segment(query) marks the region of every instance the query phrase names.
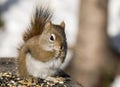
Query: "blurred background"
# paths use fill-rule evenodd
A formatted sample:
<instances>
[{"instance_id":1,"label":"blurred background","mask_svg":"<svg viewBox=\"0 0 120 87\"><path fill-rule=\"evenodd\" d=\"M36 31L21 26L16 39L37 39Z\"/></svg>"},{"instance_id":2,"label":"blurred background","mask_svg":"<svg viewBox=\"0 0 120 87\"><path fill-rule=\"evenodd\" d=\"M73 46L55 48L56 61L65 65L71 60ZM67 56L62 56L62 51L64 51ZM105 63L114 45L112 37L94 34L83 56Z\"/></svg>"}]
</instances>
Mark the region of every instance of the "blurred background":
<instances>
[{"instance_id":1,"label":"blurred background","mask_svg":"<svg viewBox=\"0 0 120 87\"><path fill-rule=\"evenodd\" d=\"M23 33L27 30L29 26L31 21L31 17L33 14L33 12L37 6L49 7L53 13L52 22L56 24L60 24L61 21L65 21L66 27L65 31L67 36L68 48L68 52L67 57L64 64L60 67L73 78L78 81L85 87L120 87L120 1L118 0L0 0L0 57L4 58L5 57L14 57L16 58L18 54L18 50L17 49L24 43L22 37Z\"/></svg>"}]
</instances>

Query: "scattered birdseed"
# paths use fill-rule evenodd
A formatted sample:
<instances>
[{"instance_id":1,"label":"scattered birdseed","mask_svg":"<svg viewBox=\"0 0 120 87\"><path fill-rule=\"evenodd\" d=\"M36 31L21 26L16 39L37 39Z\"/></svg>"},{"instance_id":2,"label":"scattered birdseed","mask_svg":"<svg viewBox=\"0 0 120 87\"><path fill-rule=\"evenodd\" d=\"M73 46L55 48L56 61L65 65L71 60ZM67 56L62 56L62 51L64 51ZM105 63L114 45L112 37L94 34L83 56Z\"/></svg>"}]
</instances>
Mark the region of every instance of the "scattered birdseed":
<instances>
[{"instance_id":1,"label":"scattered birdseed","mask_svg":"<svg viewBox=\"0 0 120 87\"><path fill-rule=\"evenodd\" d=\"M41 85L39 84L37 84L33 82L33 83L24 79L19 78L17 74L9 73L11 72L8 72L4 73L0 73L0 87L41 87Z\"/></svg>"},{"instance_id":2,"label":"scattered birdseed","mask_svg":"<svg viewBox=\"0 0 120 87\"><path fill-rule=\"evenodd\" d=\"M53 80L53 77L50 81L50 79L46 80L48 79L42 79L38 78L37 82L31 81L29 81L25 79L20 78L18 75L18 69L17 69L18 67L16 62L16 58L0 58L0 73L1 71L0 76L0 87L84 87L80 85L82 84L80 84L72 79L72 78L63 71L61 70L59 70L57 76L56 74Z\"/></svg>"},{"instance_id":3,"label":"scattered birdseed","mask_svg":"<svg viewBox=\"0 0 120 87\"><path fill-rule=\"evenodd\" d=\"M6 72L4 73L0 73L0 87L71 87L64 84L66 84L64 79L64 82L62 78L61 80L61 76L59 80L57 76L57 79L53 81L51 81L43 79L38 79L38 82L36 83L33 81L29 81L25 79L19 78L19 76L18 75L14 73L14 74L10 72Z\"/></svg>"}]
</instances>

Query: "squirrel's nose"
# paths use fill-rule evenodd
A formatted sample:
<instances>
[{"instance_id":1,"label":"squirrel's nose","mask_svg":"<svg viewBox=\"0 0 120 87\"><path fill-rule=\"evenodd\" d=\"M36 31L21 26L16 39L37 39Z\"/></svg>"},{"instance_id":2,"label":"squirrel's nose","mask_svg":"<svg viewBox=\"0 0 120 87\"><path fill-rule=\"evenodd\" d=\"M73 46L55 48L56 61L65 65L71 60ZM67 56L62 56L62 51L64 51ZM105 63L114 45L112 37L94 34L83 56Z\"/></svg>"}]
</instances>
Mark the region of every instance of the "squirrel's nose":
<instances>
[{"instance_id":1,"label":"squirrel's nose","mask_svg":"<svg viewBox=\"0 0 120 87\"><path fill-rule=\"evenodd\" d=\"M60 46L60 49L63 50L64 50L64 46Z\"/></svg>"}]
</instances>

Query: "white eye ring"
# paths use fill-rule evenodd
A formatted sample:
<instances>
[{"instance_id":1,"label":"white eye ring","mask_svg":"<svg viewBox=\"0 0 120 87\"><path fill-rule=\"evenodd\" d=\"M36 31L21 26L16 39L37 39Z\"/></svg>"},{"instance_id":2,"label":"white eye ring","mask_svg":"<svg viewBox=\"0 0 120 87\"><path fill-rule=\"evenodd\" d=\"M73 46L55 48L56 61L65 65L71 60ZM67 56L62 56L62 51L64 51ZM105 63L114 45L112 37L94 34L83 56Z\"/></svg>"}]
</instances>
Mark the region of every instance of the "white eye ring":
<instances>
[{"instance_id":1,"label":"white eye ring","mask_svg":"<svg viewBox=\"0 0 120 87\"><path fill-rule=\"evenodd\" d=\"M48 39L52 42L55 41L56 37L55 34L51 34L50 38Z\"/></svg>"}]
</instances>

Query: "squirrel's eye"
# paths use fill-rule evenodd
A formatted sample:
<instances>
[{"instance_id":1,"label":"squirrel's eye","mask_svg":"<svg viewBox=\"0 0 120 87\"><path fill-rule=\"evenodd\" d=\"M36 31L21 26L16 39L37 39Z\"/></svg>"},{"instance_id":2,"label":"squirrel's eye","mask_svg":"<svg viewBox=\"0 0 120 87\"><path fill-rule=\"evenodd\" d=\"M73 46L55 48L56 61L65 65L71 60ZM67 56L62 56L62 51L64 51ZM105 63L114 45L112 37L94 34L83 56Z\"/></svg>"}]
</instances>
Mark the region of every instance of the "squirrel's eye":
<instances>
[{"instance_id":1,"label":"squirrel's eye","mask_svg":"<svg viewBox=\"0 0 120 87\"><path fill-rule=\"evenodd\" d=\"M50 39L50 41L54 41L56 38L55 34L51 34Z\"/></svg>"}]
</instances>

